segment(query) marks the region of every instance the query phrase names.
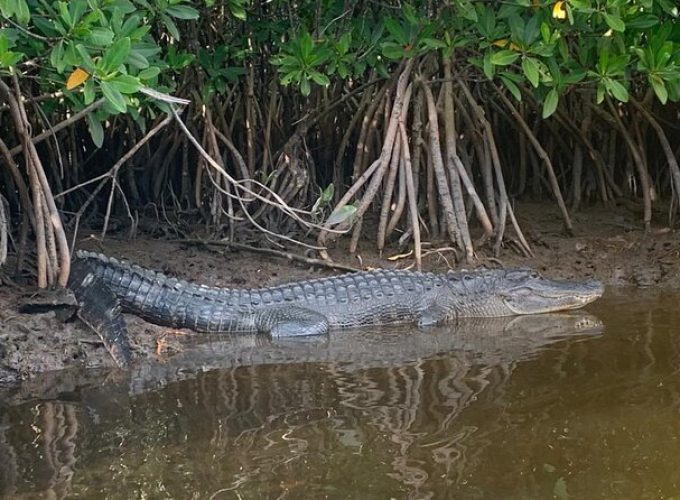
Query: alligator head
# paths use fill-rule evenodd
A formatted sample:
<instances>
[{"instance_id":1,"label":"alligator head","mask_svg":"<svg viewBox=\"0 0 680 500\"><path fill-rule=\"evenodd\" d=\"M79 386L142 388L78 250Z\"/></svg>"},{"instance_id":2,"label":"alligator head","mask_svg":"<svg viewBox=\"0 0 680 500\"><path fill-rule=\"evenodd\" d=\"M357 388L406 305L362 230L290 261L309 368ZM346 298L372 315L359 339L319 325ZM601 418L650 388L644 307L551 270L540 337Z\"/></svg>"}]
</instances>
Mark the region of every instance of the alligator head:
<instances>
[{"instance_id":1,"label":"alligator head","mask_svg":"<svg viewBox=\"0 0 680 500\"><path fill-rule=\"evenodd\" d=\"M455 304L449 315L477 317L494 317L520 315L531 315L579 308L599 298L603 293L603 285L596 281L568 281L548 279L533 270L521 268L500 269L471 272L450 272L448 278L450 289L457 297Z\"/></svg>"},{"instance_id":2,"label":"alligator head","mask_svg":"<svg viewBox=\"0 0 680 500\"><path fill-rule=\"evenodd\" d=\"M513 314L521 315L536 314L580 308L602 296L604 289L602 283L592 280L581 282L549 279L532 270L526 269L515 269L505 271L505 276L497 282L496 290L499 294L502 302Z\"/></svg>"}]
</instances>

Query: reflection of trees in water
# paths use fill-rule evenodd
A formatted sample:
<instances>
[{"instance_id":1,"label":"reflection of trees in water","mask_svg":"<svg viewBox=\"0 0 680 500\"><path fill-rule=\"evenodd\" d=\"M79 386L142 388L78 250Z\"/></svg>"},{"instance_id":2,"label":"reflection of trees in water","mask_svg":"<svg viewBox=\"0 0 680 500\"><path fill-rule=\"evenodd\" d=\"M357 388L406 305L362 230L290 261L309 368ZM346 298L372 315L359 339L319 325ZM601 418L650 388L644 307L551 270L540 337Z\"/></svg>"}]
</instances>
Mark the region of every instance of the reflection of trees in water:
<instances>
[{"instance_id":1,"label":"reflection of trees in water","mask_svg":"<svg viewBox=\"0 0 680 500\"><path fill-rule=\"evenodd\" d=\"M131 382L86 387L75 393L85 411L68 403L41 403L34 424L45 456L41 460L34 452L27 462L2 461L2 477L18 477L40 489L52 488L56 497L79 491L129 497L164 493L179 498L193 493L205 498L217 491L235 490L255 497L289 492L293 497L320 485L342 489L373 482L384 486L385 491L406 491L422 499L460 482L483 461L484 448L492 443L493 427L506 424L496 417L508 380L517 361L549 342L532 332L528 345L514 342L512 349L500 342L484 348L491 356L480 356L479 349L450 350L437 345L435 333L422 338L433 343L424 356L405 355L401 362L394 357L399 345L380 362L363 366L341 361L297 363L252 364L212 371L150 392L130 393ZM22 453L31 447L24 430L5 435L6 455ZM494 418L485 418L483 433L475 419L464 417L469 408ZM450 343L451 332L445 332L440 341ZM72 476L77 456L79 473Z\"/></svg>"},{"instance_id":2,"label":"reflection of trees in water","mask_svg":"<svg viewBox=\"0 0 680 500\"><path fill-rule=\"evenodd\" d=\"M73 405L54 402L43 402L32 406L27 414L30 424L24 429L23 446L17 447L11 443L11 438L8 434L7 415L3 419L4 423L0 432L0 495L11 495L19 493L22 486L35 478L40 478L32 484L32 491L46 498L65 498L70 493L77 460L78 431L80 427L77 409Z\"/></svg>"},{"instance_id":3,"label":"reflection of trees in water","mask_svg":"<svg viewBox=\"0 0 680 500\"><path fill-rule=\"evenodd\" d=\"M9 441L7 434L9 427L9 415L5 413L0 421L0 494L5 495L9 495L15 493L17 489L17 484L19 477L18 457L15 448Z\"/></svg>"},{"instance_id":4,"label":"reflection of trees in water","mask_svg":"<svg viewBox=\"0 0 680 500\"><path fill-rule=\"evenodd\" d=\"M434 496L443 486L455 483L461 479L473 456L479 453L479 449L469 449L465 440L478 429L473 425L458 425L455 420L466 408L480 400L485 392L498 392L512 371L509 366L485 366L475 364L473 359L460 353L398 367L335 376L343 405L361 412L363 425L374 426L396 446L392 449L390 462L394 470L388 475L406 486L419 498ZM493 403L496 396L483 398Z\"/></svg>"}]
</instances>

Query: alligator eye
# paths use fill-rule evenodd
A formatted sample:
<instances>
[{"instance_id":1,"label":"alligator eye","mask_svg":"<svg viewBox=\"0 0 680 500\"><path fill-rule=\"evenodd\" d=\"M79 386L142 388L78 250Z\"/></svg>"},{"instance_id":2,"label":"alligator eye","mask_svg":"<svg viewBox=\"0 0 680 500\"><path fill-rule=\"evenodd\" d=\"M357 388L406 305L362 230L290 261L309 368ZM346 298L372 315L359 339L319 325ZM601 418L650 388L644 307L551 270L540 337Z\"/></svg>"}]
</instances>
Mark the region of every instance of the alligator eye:
<instances>
[{"instance_id":1,"label":"alligator eye","mask_svg":"<svg viewBox=\"0 0 680 500\"><path fill-rule=\"evenodd\" d=\"M469 275L465 275L463 279L468 282L472 280L472 277Z\"/></svg>"}]
</instances>

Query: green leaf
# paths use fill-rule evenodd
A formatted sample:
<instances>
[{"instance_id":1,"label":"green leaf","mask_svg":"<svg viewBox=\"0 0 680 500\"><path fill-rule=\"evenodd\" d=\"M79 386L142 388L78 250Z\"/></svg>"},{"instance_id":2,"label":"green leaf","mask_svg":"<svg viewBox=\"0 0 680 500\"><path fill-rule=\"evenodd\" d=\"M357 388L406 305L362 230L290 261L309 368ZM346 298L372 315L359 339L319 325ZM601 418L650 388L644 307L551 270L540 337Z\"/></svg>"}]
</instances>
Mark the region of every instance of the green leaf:
<instances>
[{"instance_id":1,"label":"green leaf","mask_svg":"<svg viewBox=\"0 0 680 500\"><path fill-rule=\"evenodd\" d=\"M633 19L626 21L626 27L629 29L638 29L642 30L650 28L658 25L660 21L658 17L650 13L642 14L636 15Z\"/></svg>"},{"instance_id":2,"label":"green leaf","mask_svg":"<svg viewBox=\"0 0 680 500\"><path fill-rule=\"evenodd\" d=\"M421 41L424 46L431 49L437 49L446 48L447 46L445 42L444 41L433 38L423 38Z\"/></svg>"},{"instance_id":3,"label":"green leaf","mask_svg":"<svg viewBox=\"0 0 680 500\"><path fill-rule=\"evenodd\" d=\"M111 86L108 82L102 81L100 83L100 87L104 96L109 104L117 111L121 113L125 113L127 109L127 105L123 96L119 91Z\"/></svg>"},{"instance_id":4,"label":"green leaf","mask_svg":"<svg viewBox=\"0 0 680 500\"><path fill-rule=\"evenodd\" d=\"M335 184L331 183L327 186L327 188L323 190L321 195L321 199L323 203L329 203L332 199L334 195L334 185Z\"/></svg>"},{"instance_id":5,"label":"green leaf","mask_svg":"<svg viewBox=\"0 0 680 500\"><path fill-rule=\"evenodd\" d=\"M28 4L26 0L14 0L14 14L17 20L20 24L25 26L30 22L31 16Z\"/></svg>"},{"instance_id":6,"label":"green leaf","mask_svg":"<svg viewBox=\"0 0 680 500\"><path fill-rule=\"evenodd\" d=\"M662 104L666 104L668 97L668 92L665 83L662 79L655 75L650 75L649 80L657 97Z\"/></svg>"},{"instance_id":7,"label":"green leaf","mask_svg":"<svg viewBox=\"0 0 680 500\"><path fill-rule=\"evenodd\" d=\"M483 61L483 70L485 75L489 80L493 80L493 77L495 72L495 68L491 61L491 57L489 53L487 53L484 58Z\"/></svg>"},{"instance_id":8,"label":"green leaf","mask_svg":"<svg viewBox=\"0 0 680 500\"><path fill-rule=\"evenodd\" d=\"M237 19L242 20L240 21L245 21L247 17L246 10L240 5L236 5L232 3L231 3L229 7L230 7L230 11L233 16Z\"/></svg>"},{"instance_id":9,"label":"green leaf","mask_svg":"<svg viewBox=\"0 0 680 500\"><path fill-rule=\"evenodd\" d=\"M71 13L69 11L67 2L61 1L57 3L59 10L59 16L64 24L66 26L70 29L72 29L74 25L73 21L71 17Z\"/></svg>"},{"instance_id":10,"label":"green leaf","mask_svg":"<svg viewBox=\"0 0 680 500\"><path fill-rule=\"evenodd\" d=\"M87 113L88 128L89 132L94 144L99 148L103 146L104 134L103 128L101 124L93 115L93 113Z\"/></svg>"},{"instance_id":11,"label":"green leaf","mask_svg":"<svg viewBox=\"0 0 680 500\"><path fill-rule=\"evenodd\" d=\"M138 74L140 80L148 81L154 78L160 74L160 68L156 66L153 66L148 68L141 71L140 70L139 76Z\"/></svg>"},{"instance_id":12,"label":"green leaf","mask_svg":"<svg viewBox=\"0 0 680 500\"><path fill-rule=\"evenodd\" d=\"M510 91L517 101L522 101L522 95L520 90L516 84L509 78L505 75L500 75L500 79L508 90Z\"/></svg>"},{"instance_id":13,"label":"green leaf","mask_svg":"<svg viewBox=\"0 0 680 500\"><path fill-rule=\"evenodd\" d=\"M300 89L303 96L308 96L311 92L311 88L310 83L308 78L303 78L300 82Z\"/></svg>"},{"instance_id":14,"label":"green leaf","mask_svg":"<svg viewBox=\"0 0 680 500\"><path fill-rule=\"evenodd\" d=\"M615 80L611 79L605 79L605 85L610 93L618 100L622 102L628 102L629 96L627 89L619 82Z\"/></svg>"},{"instance_id":15,"label":"green leaf","mask_svg":"<svg viewBox=\"0 0 680 500\"><path fill-rule=\"evenodd\" d=\"M300 37L299 42L300 54L303 61L309 61L310 57L313 53L314 47L314 42L312 38L310 33L306 32Z\"/></svg>"},{"instance_id":16,"label":"green leaf","mask_svg":"<svg viewBox=\"0 0 680 500\"><path fill-rule=\"evenodd\" d=\"M511 64L518 58L520 54L510 50L504 49L491 54L490 58L490 62L494 65L503 66Z\"/></svg>"},{"instance_id":17,"label":"green leaf","mask_svg":"<svg viewBox=\"0 0 680 500\"><path fill-rule=\"evenodd\" d=\"M65 67L64 56L64 51L63 40L59 40L52 49L50 53L50 64L56 69L59 74L63 73Z\"/></svg>"},{"instance_id":18,"label":"green leaf","mask_svg":"<svg viewBox=\"0 0 680 500\"><path fill-rule=\"evenodd\" d=\"M0 53L0 68L8 68L13 66L23 58L24 54L22 53L10 51L4 51Z\"/></svg>"},{"instance_id":19,"label":"green leaf","mask_svg":"<svg viewBox=\"0 0 680 500\"><path fill-rule=\"evenodd\" d=\"M163 23L172 37L176 40L180 40L180 34L178 29L176 25L172 19L168 16L161 12L160 17Z\"/></svg>"},{"instance_id":20,"label":"green leaf","mask_svg":"<svg viewBox=\"0 0 680 500\"><path fill-rule=\"evenodd\" d=\"M95 96L95 80L91 78L85 83L83 91L84 103L87 105L91 104L94 100Z\"/></svg>"},{"instance_id":21,"label":"green leaf","mask_svg":"<svg viewBox=\"0 0 680 500\"><path fill-rule=\"evenodd\" d=\"M91 29L88 41L90 44L102 47L106 47L112 44L114 36L114 33L108 28L100 27L96 27Z\"/></svg>"},{"instance_id":22,"label":"green leaf","mask_svg":"<svg viewBox=\"0 0 680 500\"><path fill-rule=\"evenodd\" d=\"M351 41L351 32L347 32L342 35L340 39L336 44L336 48L339 53L343 55L347 53L349 49Z\"/></svg>"},{"instance_id":23,"label":"green leaf","mask_svg":"<svg viewBox=\"0 0 680 500\"><path fill-rule=\"evenodd\" d=\"M610 14L605 12L603 14L605 21L609 27L615 31L621 32L625 32L625 24L619 16L615 14Z\"/></svg>"},{"instance_id":24,"label":"green leaf","mask_svg":"<svg viewBox=\"0 0 680 500\"><path fill-rule=\"evenodd\" d=\"M71 0L68 4L69 12L74 25L74 26L78 24L87 10L88 6L86 0Z\"/></svg>"},{"instance_id":25,"label":"green leaf","mask_svg":"<svg viewBox=\"0 0 680 500\"><path fill-rule=\"evenodd\" d=\"M199 16L199 12L195 8L185 5L171 5L166 8L165 11L167 14L178 19L189 20L197 19Z\"/></svg>"},{"instance_id":26,"label":"green leaf","mask_svg":"<svg viewBox=\"0 0 680 500\"><path fill-rule=\"evenodd\" d=\"M387 18L384 22L385 27L400 46L404 46L408 44L408 39L403 28L398 21L393 18Z\"/></svg>"},{"instance_id":27,"label":"green leaf","mask_svg":"<svg viewBox=\"0 0 680 500\"><path fill-rule=\"evenodd\" d=\"M336 225L346 221L352 217L357 211L357 207L350 205L346 205L339 209L341 210L335 211L330 215L325 224L328 226Z\"/></svg>"},{"instance_id":28,"label":"green leaf","mask_svg":"<svg viewBox=\"0 0 680 500\"><path fill-rule=\"evenodd\" d=\"M522 62L522 68L525 75L531 84L534 88L538 87L539 83L539 67L537 61L533 58L529 57L525 57Z\"/></svg>"},{"instance_id":29,"label":"green leaf","mask_svg":"<svg viewBox=\"0 0 680 500\"><path fill-rule=\"evenodd\" d=\"M385 58L397 60L403 58L405 54L404 48L402 46L392 42L385 42L382 46L382 53Z\"/></svg>"},{"instance_id":30,"label":"green leaf","mask_svg":"<svg viewBox=\"0 0 680 500\"><path fill-rule=\"evenodd\" d=\"M82 44L78 44L75 48L81 58L80 62L80 66L82 67L90 73L93 73L95 69L94 61L92 59L86 48Z\"/></svg>"},{"instance_id":31,"label":"green leaf","mask_svg":"<svg viewBox=\"0 0 680 500\"><path fill-rule=\"evenodd\" d=\"M556 111L559 100L559 95L555 89L551 89L546 96L543 105L542 115L543 119L545 119L552 115Z\"/></svg>"},{"instance_id":32,"label":"green leaf","mask_svg":"<svg viewBox=\"0 0 680 500\"><path fill-rule=\"evenodd\" d=\"M114 77L106 82L114 89L118 90L121 94L134 94L140 89L141 85L138 78L129 75L125 75L121 74Z\"/></svg>"},{"instance_id":33,"label":"green leaf","mask_svg":"<svg viewBox=\"0 0 680 500\"><path fill-rule=\"evenodd\" d=\"M596 100L597 104L601 104L604 100L606 90L604 84L601 82L599 82L597 87L596 96Z\"/></svg>"},{"instance_id":34,"label":"green leaf","mask_svg":"<svg viewBox=\"0 0 680 500\"><path fill-rule=\"evenodd\" d=\"M329 78L325 75L321 73L314 71L310 72L310 76L315 83L322 86L329 86L330 82Z\"/></svg>"},{"instance_id":35,"label":"green leaf","mask_svg":"<svg viewBox=\"0 0 680 500\"><path fill-rule=\"evenodd\" d=\"M64 56L64 61L67 65L74 66L79 66L81 62L80 58L78 54L75 46L71 43L67 43L65 47Z\"/></svg>"},{"instance_id":36,"label":"green leaf","mask_svg":"<svg viewBox=\"0 0 680 500\"><path fill-rule=\"evenodd\" d=\"M118 69L118 67L126 61L130 52L131 44L130 38L124 37L115 42L106 52L101 62L101 68L104 73L109 73Z\"/></svg>"},{"instance_id":37,"label":"green leaf","mask_svg":"<svg viewBox=\"0 0 680 500\"><path fill-rule=\"evenodd\" d=\"M137 50L133 49L130 53L126 62L131 66L137 69L144 69L149 67L149 63L146 57Z\"/></svg>"},{"instance_id":38,"label":"green leaf","mask_svg":"<svg viewBox=\"0 0 680 500\"><path fill-rule=\"evenodd\" d=\"M119 33L120 36L127 36L133 38L132 34L139 26L141 19L140 15L134 14L126 19L123 24Z\"/></svg>"},{"instance_id":39,"label":"green leaf","mask_svg":"<svg viewBox=\"0 0 680 500\"><path fill-rule=\"evenodd\" d=\"M55 37L61 34L55 27L54 21L52 19L35 16L33 18L33 23L41 34L48 37Z\"/></svg>"}]
</instances>

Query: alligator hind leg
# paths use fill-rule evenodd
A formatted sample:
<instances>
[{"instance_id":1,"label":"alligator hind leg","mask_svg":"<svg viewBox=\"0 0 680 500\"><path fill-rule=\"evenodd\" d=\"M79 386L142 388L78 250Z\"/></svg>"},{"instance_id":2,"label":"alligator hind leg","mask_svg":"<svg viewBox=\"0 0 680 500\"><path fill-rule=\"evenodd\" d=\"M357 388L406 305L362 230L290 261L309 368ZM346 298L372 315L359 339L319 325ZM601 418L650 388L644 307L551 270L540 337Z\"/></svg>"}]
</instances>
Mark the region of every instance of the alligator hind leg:
<instances>
[{"instance_id":1,"label":"alligator hind leg","mask_svg":"<svg viewBox=\"0 0 680 500\"><path fill-rule=\"evenodd\" d=\"M108 351L119 366L123 367L129 364L131 356L126 327L119 302L113 292L103 283L84 265L80 265L75 261L69 280L69 287L74 293L79 305L78 316L84 323L98 334Z\"/></svg>"},{"instance_id":2,"label":"alligator hind leg","mask_svg":"<svg viewBox=\"0 0 680 500\"><path fill-rule=\"evenodd\" d=\"M259 332L271 334L274 337L283 337L317 335L322 335L328 333L329 324L327 318L323 315L305 308L294 306L282 306L271 308L263 309L256 311L255 324Z\"/></svg>"}]
</instances>

